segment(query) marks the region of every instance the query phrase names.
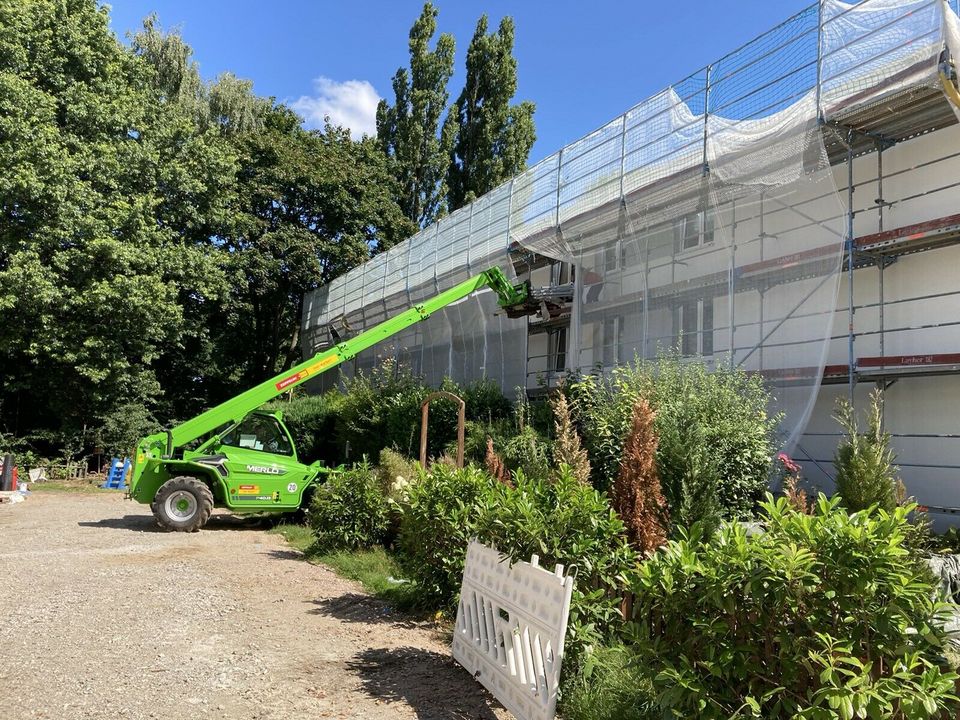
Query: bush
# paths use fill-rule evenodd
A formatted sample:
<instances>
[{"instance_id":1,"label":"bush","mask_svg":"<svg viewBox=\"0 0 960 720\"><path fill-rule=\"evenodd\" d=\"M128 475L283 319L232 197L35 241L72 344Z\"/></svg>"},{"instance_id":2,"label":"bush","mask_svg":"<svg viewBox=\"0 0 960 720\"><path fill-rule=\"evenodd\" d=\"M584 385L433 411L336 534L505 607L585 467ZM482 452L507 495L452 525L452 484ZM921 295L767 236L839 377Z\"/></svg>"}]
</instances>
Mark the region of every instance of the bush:
<instances>
[{"instance_id":1,"label":"bush","mask_svg":"<svg viewBox=\"0 0 960 720\"><path fill-rule=\"evenodd\" d=\"M846 399L838 400L835 418L847 433L846 439L838 445L834 460L836 472L836 490L844 507L851 511L859 511L875 505L890 512L898 503L898 497L901 491L901 484L897 476L897 469L893 464L895 457L890 445L891 435L883 431L882 410L882 393L878 390L871 393L867 433L860 434L854 409Z\"/></svg>"},{"instance_id":2,"label":"bush","mask_svg":"<svg viewBox=\"0 0 960 720\"><path fill-rule=\"evenodd\" d=\"M519 470L532 477L546 477L550 470L551 444L530 420L535 414L523 391L517 388L518 401L514 406L512 421L502 418L488 422L476 420L467 422L465 438L465 461L485 465L487 456L487 438L493 439L494 450L511 472ZM447 448L447 454L455 454L455 443L450 443ZM544 402L541 407L549 407Z\"/></svg>"},{"instance_id":3,"label":"bush","mask_svg":"<svg viewBox=\"0 0 960 720\"><path fill-rule=\"evenodd\" d=\"M958 707L952 693L956 675L939 667L945 634L939 622L944 606L934 601L935 586L927 568L903 546L911 508L849 514L821 495L811 516L794 511L785 498L763 504L766 532L750 536L738 522L725 525L706 543L698 527L672 542L639 568L632 584L636 599L628 634L640 669L646 668L663 715L708 718L748 717L767 718L928 718Z\"/></svg>"},{"instance_id":4,"label":"bush","mask_svg":"<svg viewBox=\"0 0 960 720\"><path fill-rule=\"evenodd\" d=\"M419 378L415 377L409 369L388 358L367 373L359 372L352 378L344 379L344 392L336 432L341 446L349 442L352 456L378 457L382 449L391 448L409 456L414 455L419 442L420 406L428 391Z\"/></svg>"},{"instance_id":5,"label":"bush","mask_svg":"<svg viewBox=\"0 0 960 720\"><path fill-rule=\"evenodd\" d=\"M417 583L421 590L420 605L429 608L453 609L460 589L467 544L476 534L477 521L483 513L496 482L485 473L472 466L460 470L438 462L411 486L402 507L402 515L398 546L398 559L406 575Z\"/></svg>"},{"instance_id":6,"label":"bush","mask_svg":"<svg viewBox=\"0 0 960 720\"><path fill-rule=\"evenodd\" d=\"M561 391L552 399L550 403L554 416L554 436L552 448L552 455L555 468L566 464L581 483L589 484L591 470L587 453L582 447L579 435L573 426L568 400Z\"/></svg>"},{"instance_id":7,"label":"bush","mask_svg":"<svg viewBox=\"0 0 960 720\"><path fill-rule=\"evenodd\" d=\"M619 472L624 438L629 428L633 406L638 398L645 398L656 413L655 429L659 438L657 466L664 495L668 503L674 527L698 518L696 507L707 513L714 507L723 518L749 517L767 489L778 419L767 416L768 396L761 377L723 366L711 372L703 362L687 362L674 353L652 362L640 361L616 368L609 377L586 376L568 385L574 417L590 457L594 485L607 490Z\"/></svg>"},{"instance_id":8,"label":"bush","mask_svg":"<svg viewBox=\"0 0 960 720\"><path fill-rule=\"evenodd\" d=\"M358 373L355 377L344 379L344 391L336 433L341 446L349 441L352 454L376 457L382 449L389 448L409 457L418 456L421 427L421 404L433 390L407 367L388 357L368 373ZM447 377L439 388L465 399L467 420L480 424L495 424L510 416L510 404L493 381L483 379L462 387ZM428 456L437 457L445 451L455 454L458 415L456 403L439 397L430 405L428 436ZM479 443L474 439L475 447L468 449L468 456L482 461L485 437Z\"/></svg>"},{"instance_id":9,"label":"bush","mask_svg":"<svg viewBox=\"0 0 960 720\"><path fill-rule=\"evenodd\" d=\"M292 436L300 462L307 464L320 460L330 467L344 462L343 448L336 442L335 430L343 397L336 391L318 395L295 396L292 400L277 400L267 404L264 409L274 412L278 410L282 412L284 421Z\"/></svg>"},{"instance_id":10,"label":"bush","mask_svg":"<svg viewBox=\"0 0 960 720\"><path fill-rule=\"evenodd\" d=\"M420 475L420 467L418 463L395 451L387 448L380 452L377 470L377 476L384 495L395 502L400 502L404 500L411 484L417 481Z\"/></svg>"},{"instance_id":11,"label":"bush","mask_svg":"<svg viewBox=\"0 0 960 720\"><path fill-rule=\"evenodd\" d=\"M636 556L625 540L623 523L611 509L606 496L581 483L567 466L563 466L552 481L545 477L531 478L518 471L514 476L515 488L497 484L477 524L477 535L482 542L494 546L513 561L529 561L532 554L538 554L542 567L549 568L561 564L577 572L572 598L565 650L567 672L576 671L588 646L613 637L622 626L620 607L622 596L620 578L636 562Z\"/></svg>"},{"instance_id":12,"label":"bush","mask_svg":"<svg viewBox=\"0 0 960 720\"><path fill-rule=\"evenodd\" d=\"M383 544L389 548L395 544L398 536L402 519L402 507L408 496L412 484L417 482L421 474L420 463L411 460L397 452L389 449L385 449L380 452L378 467L376 471L381 490L388 502L388 520L386 529L383 535Z\"/></svg>"},{"instance_id":13,"label":"bush","mask_svg":"<svg viewBox=\"0 0 960 720\"><path fill-rule=\"evenodd\" d=\"M490 379L479 379L463 387L458 393L464 400L466 404L466 420L471 421L477 421L485 423L492 423L511 418L512 404L503 394L498 384Z\"/></svg>"},{"instance_id":14,"label":"bush","mask_svg":"<svg viewBox=\"0 0 960 720\"><path fill-rule=\"evenodd\" d=\"M346 471L330 473L325 484L317 489L312 499L310 511L310 523L316 537L315 552L325 552L340 549L353 549L370 547L380 543L388 526L389 516L388 504L378 480L365 462Z\"/></svg>"},{"instance_id":15,"label":"bush","mask_svg":"<svg viewBox=\"0 0 960 720\"><path fill-rule=\"evenodd\" d=\"M507 467L513 472L521 472L530 477L545 478L550 474L550 444L535 430L528 425L515 432L502 448L502 457Z\"/></svg>"},{"instance_id":16,"label":"bush","mask_svg":"<svg viewBox=\"0 0 960 720\"><path fill-rule=\"evenodd\" d=\"M481 464L485 461L488 437L493 440L495 448L503 448L506 444L516 433L515 423L509 419L502 419L491 422L467 420L465 427L465 462ZM450 442L446 448L445 453L456 455L456 442Z\"/></svg>"}]
</instances>

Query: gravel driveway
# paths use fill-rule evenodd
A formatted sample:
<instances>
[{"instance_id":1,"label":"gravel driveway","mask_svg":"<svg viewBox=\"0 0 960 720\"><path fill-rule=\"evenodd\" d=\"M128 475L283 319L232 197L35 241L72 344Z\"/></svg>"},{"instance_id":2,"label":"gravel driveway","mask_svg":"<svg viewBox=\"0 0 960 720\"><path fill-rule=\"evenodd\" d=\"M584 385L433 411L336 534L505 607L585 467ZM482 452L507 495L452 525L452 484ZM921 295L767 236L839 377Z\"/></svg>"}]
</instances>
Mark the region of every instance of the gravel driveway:
<instances>
[{"instance_id":1,"label":"gravel driveway","mask_svg":"<svg viewBox=\"0 0 960 720\"><path fill-rule=\"evenodd\" d=\"M489 720L508 717L450 657L446 641L432 625L412 622L324 567L305 563L281 538L226 515L215 514L203 532L189 534L158 532L147 507L123 500L120 493L73 494L35 491L24 503L0 506L0 717L7 718L366 718L479 718Z\"/></svg>"}]
</instances>

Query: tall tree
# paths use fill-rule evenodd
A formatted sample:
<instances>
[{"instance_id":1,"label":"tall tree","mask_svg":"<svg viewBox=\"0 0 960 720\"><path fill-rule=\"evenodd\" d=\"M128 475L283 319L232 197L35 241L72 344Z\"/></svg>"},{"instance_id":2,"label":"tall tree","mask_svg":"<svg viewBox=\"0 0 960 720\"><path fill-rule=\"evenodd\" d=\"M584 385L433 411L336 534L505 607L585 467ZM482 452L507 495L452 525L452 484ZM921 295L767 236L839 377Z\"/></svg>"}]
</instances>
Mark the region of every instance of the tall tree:
<instances>
[{"instance_id":1,"label":"tall tree","mask_svg":"<svg viewBox=\"0 0 960 720\"><path fill-rule=\"evenodd\" d=\"M289 109L254 94L250 83L225 74L214 83L202 82L188 45L175 33L162 33L151 18L126 48L109 29L108 9L95 0L0 0L0 435L26 437L44 454L102 447L126 451L147 428L191 415L295 359L302 292L343 272L413 231L394 199L397 193L382 153L373 140L355 144L340 128L308 133Z\"/></svg>"},{"instance_id":2,"label":"tall tree","mask_svg":"<svg viewBox=\"0 0 960 720\"><path fill-rule=\"evenodd\" d=\"M447 117L443 128L444 143L452 149L447 178L449 210L454 210L491 190L501 183L524 170L531 149L536 138L533 117L536 106L528 100L515 105L509 104L517 89L517 62L513 55L515 28L511 17L503 18L496 32L488 34L488 18L484 14L479 20L467 53L465 86Z\"/></svg>"},{"instance_id":3,"label":"tall tree","mask_svg":"<svg viewBox=\"0 0 960 720\"><path fill-rule=\"evenodd\" d=\"M271 102L254 94L251 81L238 78L230 72L221 74L217 81L209 85L202 80L198 65L192 58L193 51L177 30L163 32L155 15L150 15L144 21L142 30L131 37L131 47L134 53L145 61L150 73L150 81L161 102L178 106L192 116L200 131L214 126L225 134L254 131L260 129L264 117L271 107Z\"/></svg>"},{"instance_id":4,"label":"tall tree","mask_svg":"<svg viewBox=\"0 0 960 720\"><path fill-rule=\"evenodd\" d=\"M204 224L207 210L221 205L209 196L210 178L233 172L233 164L221 148L197 138L190 120L158 103L143 61L121 45L110 30L107 11L94 0L39 0L29 3L0 2L0 123L0 281L0 419L12 432L77 439L78 444L108 443L120 447L150 422L162 393L152 364L163 354L181 346L186 325L181 297L188 293L199 300L216 294L219 274L210 254L178 231L187 223Z\"/></svg>"},{"instance_id":5,"label":"tall tree","mask_svg":"<svg viewBox=\"0 0 960 720\"><path fill-rule=\"evenodd\" d=\"M276 106L267 117L262 131L237 138L241 165L233 226L221 233L231 279L231 301L218 343L227 356L228 389L261 381L299 358L299 328L304 294L361 263L415 231L394 200L395 187L384 158L371 138L355 143L346 129L328 126L322 131L305 131L298 117L285 106Z\"/></svg>"},{"instance_id":6,"label":"tall tree","mask_svg":"<svg viewBox=\"0 0 960 720\"><path fill-rule=\"evenodd\" d=\"M444 212L446 190L444 182L450 150L448 140L439 136L441 115L447 107L448 97L447 84L453 72L455 43L452 35L440 34L433 51L429 46L436 30L438 10L427 1L420 16L411 28L409 36L410 68L399 68L392 80L395 100L392 106L382 99L377 107L377 138L382 150L391 160L400 187L399 203L408 218L421 226L427 225Z\"/></svg>"}]
</instances>

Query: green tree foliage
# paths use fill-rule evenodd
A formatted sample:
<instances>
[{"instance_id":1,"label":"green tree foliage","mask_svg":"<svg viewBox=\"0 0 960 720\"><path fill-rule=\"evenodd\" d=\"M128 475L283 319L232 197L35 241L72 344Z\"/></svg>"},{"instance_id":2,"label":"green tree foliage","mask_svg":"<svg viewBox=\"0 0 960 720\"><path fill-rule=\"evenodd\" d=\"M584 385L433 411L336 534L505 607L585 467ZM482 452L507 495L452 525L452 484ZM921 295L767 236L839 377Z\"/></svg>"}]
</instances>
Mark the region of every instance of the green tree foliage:
<instances>
[{"instance_id":1,"label":"green tree foliage","mask_svg":"<svg viewBox=\"0 0 960 720\"><path fill-rule=\"evenodd\" d=\"M445 189L444 182L450 150L449 140L439 137L440 119L447 105L448 97L447 83L453 72L455 43L451 35L444 33L439 36L434 49L430 51L430 43L436 31L438 10L426 1L421 14L410 30L409 38L410 68L399 68L393 79L394 105L381 100L377 109L377 140L382 150L391 160L399 185L399 204L408 219L421 226L427 225L444 212Z\"/></svg>"},{"instance_id":2,"label":"green tree foliage","mask_svg":"<svg viewBox=\"0 0 960 720\"><path fill-rule=\"evenodd\" d=\"M137 425L149 425L160 389L152 366L167 349L179 346L185 334L187 314L178 299L187 288L197 298L216 298L224 288L216 259L178 232L182 189L204 184L206 176L231 171L230 154L200 138L188 143L171 141L186 130L181 117L158 104L143 63L120 45L109 30L107 12L91 0L0 4L0 120L5 126L0 134L0 305L0 400L6 426L19 435L46 432L116 446L130 437L125 431L106 435L100 429L121 426L130 402L138 404Z\"/></svg>"},{"instance_id":3,"label":"green tree foliage","mask_svg":"<svg viewBox=\"0 0 960 720\"><path fill-rule=\"evenodd\" d=\"M941 658L948 637L942 624L946 607L935 600L935 585L922 560L904 547L911 508L849 514L821 495L811 515L796 512L784 498L763 504L764 533L749 536L741 524L727 524L707 543L698 527L668 545L639 567L632 585L636 598L628 639L636 656L635 667L653 684L661 716L710 718L879 718L890 719L955 717L958 705L953 686L957 678Z\"/></svg>"},{"instance_id":4,"label":"green tree foliage","mask_svg":"<svg viewBox=\"0 0 960 720\"><path fill-rule=\"evenodd\" d=\"M150 80L162 101L180 106L202 130L214 127L227 134L259 130L272 104L270 100L256 96L251 81L238 78L231 73L223 73L216 82L209 85L202 80L198 64L192 58L192 49L183 39L178 31L163 32L155 13L144 20L143 29L131 37L131 48L135 54L145 60L152 72Z\"/></svg>"},{"instance_id":5,"label":"green tree foliage","mask_svg":"<svg viewBox=\"0 0 960 720\"><path fill-rule=\"evenodd\" d=\"M385 159L373 141L354 143L338 127L306 132L288 108L254 94L251 83L226 73L210 84L202 80L188 44L150 18L126 47L109 31L108 9L91 0L38 0L28 3L0 2L0 428L31 441L41 451L128 450L131 440L160 424L190 415L296 360L302 293L360 263L413 231L395 201L396 189Z\"/></svg>"},{"instance_id":6,"label":"green tree foliage","mask_svg":"<svg viewBox=\"0 0 960 720\"><path fill-rule=\"evenodd\" d=\"M844 506L851 511L863 510L874 505L890 512L898 504L901 485L894 462L895 456L890 444L892 436L883 430L882 405L882 393L878 390L871 393L868 414L868 426L865 433L860 433L854 407L845 399L839 399L834 417L848 435L839 445L835 453L834 464L836 472L836 490Z\"/></svg>"},{"instance_id":7,"label":"green tree foliage","mask_svg":"<svg viewBox=\"0 0 960 720\"><path fill-rule=\"evenodd\" d=\"M443 144L453 148L447 176L449 210L454 210L474 200L525 169L528 156L536 138L533 117L535 106L528 100L515 105L509 104L517 89L517 62L513 55L515 29L512 18L504 16L496 32L488 34L488 18L484 14L479 20L467 52L465 85L447 117L443 131Z\"/></svg>"},{"instance_id":8,"label":"green tree foliage","mask_svg":"<svg viewBox=\"0 0 960 720\"><path fill-rule=\"evenodd\" d=\"M219 343L229 357L242 361L228 370L231 383L238 377L242 387L270 377L299 358L299 327L304 294L365 261L371 254L387 248L414 231L393 200L393 182L382 156L370 140L353 143L347 130L329 126L322 132L305 131L295 113L278 105L267 114L261 132L238 135L233 141L241 166L236 185L236 206L220 237L230 279L230 307Z\"/></svg>"},{"instance_id":9,"label":"green tree foliage","mask_svg":"<svg viewBox=\"0 0 960 720\"><path fill-rule=\"evenodd\" d=\"M640 360L618 368L608 377L587 376L569 386L572 408L593 468L593 481L599 488L608 488L620 470L624 439L629 428L634 404L640 397L647 400L656 414L654 428L658 437L657 469L673 527L682 527L696 521L716 525L720 519L749 516L766 490L772 460L777 419L767 415L768 396L761 378L722 366L710 371L702 362L687 363L673 353L648 362Z\"/></svg>"}]
</instances>

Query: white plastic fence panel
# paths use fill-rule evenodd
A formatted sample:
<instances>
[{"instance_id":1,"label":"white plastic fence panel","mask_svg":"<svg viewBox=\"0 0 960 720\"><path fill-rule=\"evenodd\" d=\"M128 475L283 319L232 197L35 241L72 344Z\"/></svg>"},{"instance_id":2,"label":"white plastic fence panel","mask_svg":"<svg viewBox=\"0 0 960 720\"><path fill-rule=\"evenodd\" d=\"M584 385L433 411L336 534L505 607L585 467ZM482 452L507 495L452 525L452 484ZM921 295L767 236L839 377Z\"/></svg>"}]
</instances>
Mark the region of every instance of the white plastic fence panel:
<instances>
[{"instance_id":1,"label":"white plastic fence panel","mask_svg":"<svg viewBox=\"0 0 960 720\"><path fill-rule=\"evenodd\" d=\"M539 566L536 554L529 563L520 561L512 566L494 549L472 541L468 547L452 648L454 658L482 684L519 720L551 720L555 714L565 633L569 614L574 577L563 575L563 565L557 565L553 573Z\"/></svg>"}]
</instances>

